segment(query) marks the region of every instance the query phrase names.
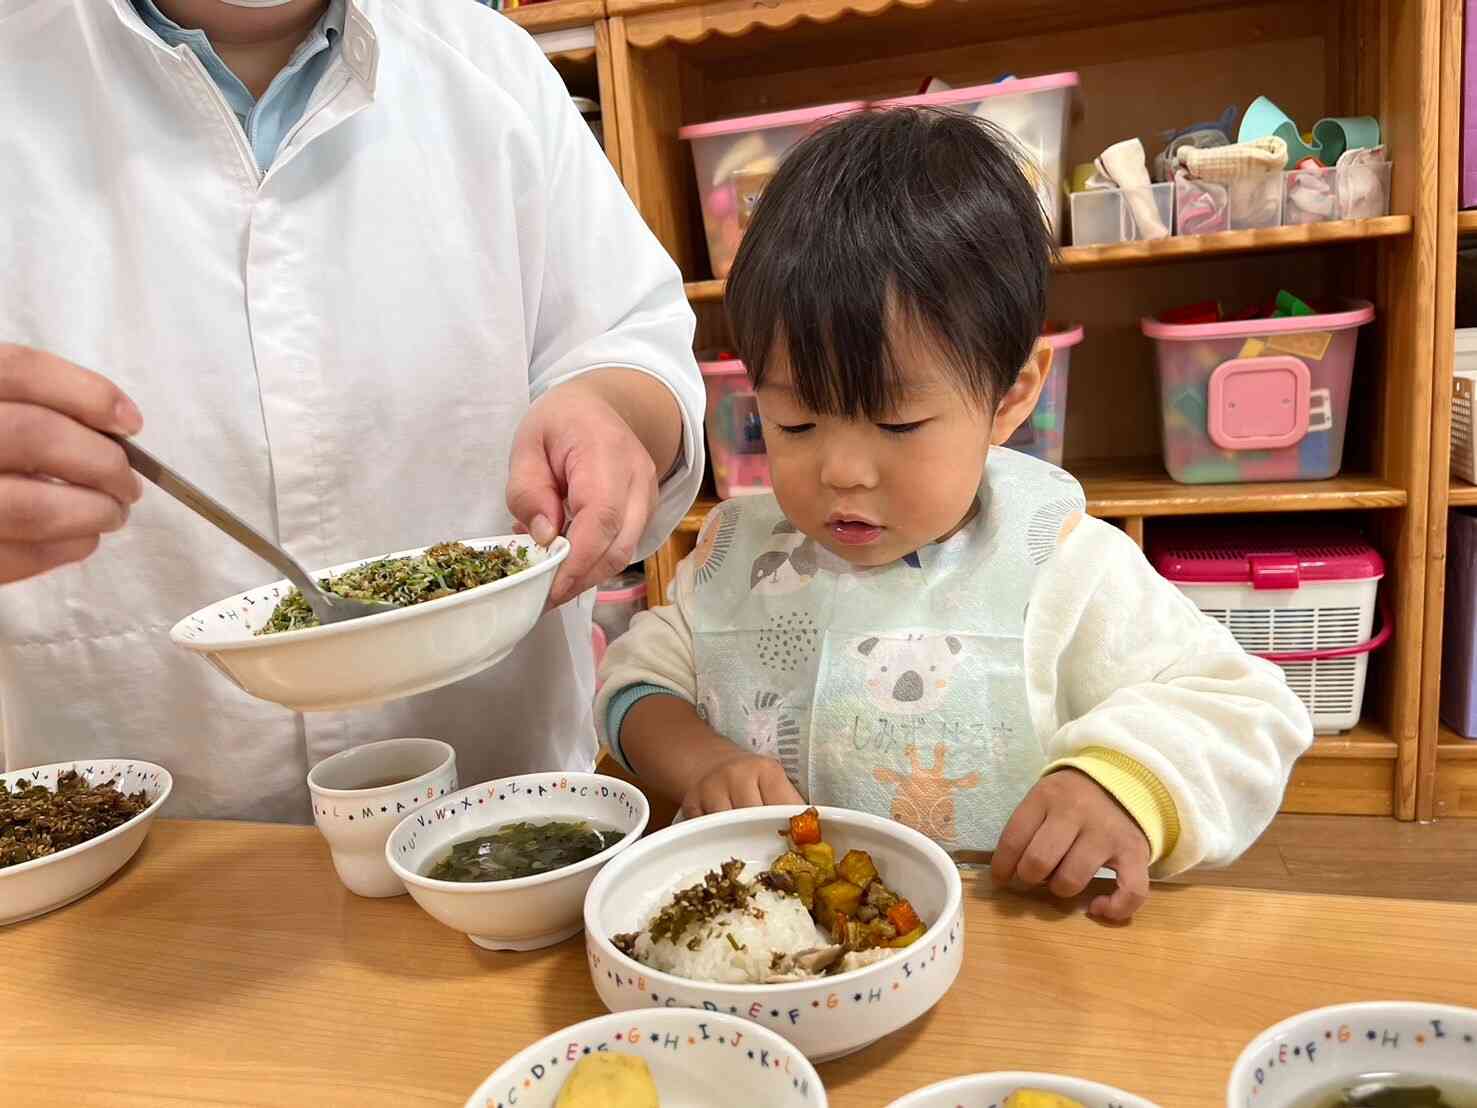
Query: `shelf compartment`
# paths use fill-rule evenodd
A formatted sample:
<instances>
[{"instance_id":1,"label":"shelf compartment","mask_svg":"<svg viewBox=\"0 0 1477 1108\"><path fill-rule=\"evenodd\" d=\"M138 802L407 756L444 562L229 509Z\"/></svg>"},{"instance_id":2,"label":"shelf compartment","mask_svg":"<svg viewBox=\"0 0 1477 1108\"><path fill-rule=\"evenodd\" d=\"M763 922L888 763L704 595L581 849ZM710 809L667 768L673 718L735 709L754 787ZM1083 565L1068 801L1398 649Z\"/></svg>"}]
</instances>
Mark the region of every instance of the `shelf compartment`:
<instances>
[{"instance_id":1,"label":"shelf compartment","mask_svg":"<svg viewBox=\"0 0 1477 1108\"><path fill-rule=\"evenodd\" d=\"M503 13L509 19L530 32L537 33L584 25L590 25L606 16L606 0L544 0L538 3L530 4L509 10Z\"/></svg>"}]
</instances>

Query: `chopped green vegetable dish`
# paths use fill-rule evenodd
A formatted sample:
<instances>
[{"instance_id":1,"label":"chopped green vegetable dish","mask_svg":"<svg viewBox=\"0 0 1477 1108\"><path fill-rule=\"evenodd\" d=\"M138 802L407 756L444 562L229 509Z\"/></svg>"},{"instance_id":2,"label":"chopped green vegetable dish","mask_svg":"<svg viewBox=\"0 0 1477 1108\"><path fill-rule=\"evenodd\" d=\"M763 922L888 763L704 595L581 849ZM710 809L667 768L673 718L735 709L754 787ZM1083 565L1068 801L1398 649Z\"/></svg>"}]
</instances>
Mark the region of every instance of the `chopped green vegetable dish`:
<instances>
[{"instance_id":1,"label":"chopped green vegetable dish","mask_svg":"<svg viewBox=\"0 0 1477 1108\"><path fill-rule=\"evenodd\" d=\"M467 882L508 880L545 873L577 863L598 854L621 837L620 832L581 821L558 821L539 824L521 821L505 825L486 835L455 844L449 853L425 874L435 880Z\"/></svg>"},{"instance_id":2,"label":"chopped green vegetable dish","mask_svg":"<svg viewBox=\"0 0 1477 1108\"><path fill-rule=\"evenodd\" d=\"M435 545L419 556L379 559L336 576L323 578L319 583L324 590L350 599L390 602L404 607L434 600L509 577L529 567L528 547L493 547L482 551L456 541ZM259 635L317 627L319 622L299 590L293 589L277 606L268 622L255 633Z\"/></svg>"},{"instance_id":3,"label":"chopped green vegetable dish","mask_svg":"<svg viewBox=\"0 0 1477 1108\"><path fill-rule=\"evenodd\" d=\"M39 784L18 783L12 791L0 780L0 868L31 861L83 843L119 826L146 809L150 802L142 790L127 796L116 788L113 780L92 787L73 769L59 775L55 791Z\"/></svg>"}]
</instances>

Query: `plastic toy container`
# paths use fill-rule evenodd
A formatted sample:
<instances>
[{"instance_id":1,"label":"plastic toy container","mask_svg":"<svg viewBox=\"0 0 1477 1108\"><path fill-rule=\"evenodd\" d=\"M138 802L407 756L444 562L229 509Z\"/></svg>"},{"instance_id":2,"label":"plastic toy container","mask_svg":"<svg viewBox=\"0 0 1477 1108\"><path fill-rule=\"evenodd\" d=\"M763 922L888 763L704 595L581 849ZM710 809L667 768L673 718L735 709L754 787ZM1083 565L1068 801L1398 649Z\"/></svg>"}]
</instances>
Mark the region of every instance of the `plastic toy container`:
<instances>
[{"instance_id":1,"label":"plastic toy container","mask_svg":"<svg viewBox=\"0 0 1477 1108\"><path fill-rule=\"evenodd\" d=\"M742 361L728 357L717 360L699 362L707 390L706 432L709 453L719 497L725 499L742 495L768 492L771 487L768 462L757 405Z\"/></svg>"},{"instance_id":2,"label":"plastic toy container","mask_svg":"<svg viewBox=\"0 0 1477 1108\"><path fill-rule=\"evenodd\" d=\"M1377 551L1355 531L1333 527L1286 526L1251 529L1231 525L1182 524L1161 526L1150 533L1149 558L1159 573L1180 588L1201 611L1227 626L1243 649L1281 665L1291 687L1309 709L1316 733L1335 733L1353 728L1360 719L1370 653L1387 643L1393 631L1387 606L1381 606L1381 630L1374 634L1376 599L1385 564Z\"/></svg>"},{"instance_id":3,"label":"plastic toy container","mask_svg":"<svg viewBox=\"0 0 1477 1108\"><path fill-rule=\"evenodd\" d=\"M1146 221L1135 215L1139 205L1148 205L1166 232L1173 230L1175 185L1171 183L1159 183L1147 187L1128 190L1097 190L1072 193L1070 197L1072 244L1076 246L1105 245L1146 239Z\"/></svg>"},{"instance_id":4,"label":"plastic toy container","mask_svg":"<svg viewBox=\"0 0 1477 1108\"><path fill-rule=\"evenodd\" d=\"M1022 79L1010 79L1001 82L882 101L877 107L919 107L950 108L987 119L1013 136L1033 164L1027 168L1059 242L1062 205L1063 151L1072 91L1080 81L1075 71Z\"/></svg>"},{"instance_id":5,"label":"plastic toy container","mask_svg":"<svg viewBox=\"0 0 1477 1108\"><path fill-rule=\"evenodd\" d=\"M1170 324L1151 319L1140 321L1143 333L1155 341L1166 469L1175 480L1188 484L1318 480L1336 475L1341 467L1352 372L1359 328L1374 319L1374 308L1366 301L1345 301L1333 312L1306 316L1204 324Z\"/></svg>"},{"instance_id":6,"label":"plastic toy container","mask_svg":"<svg viewBox=\"0 0 1477 1108\"><path fill-rule=\"evenodd\" d=\"M691 142L699 196L713 273L716 278L726 278L759 196L787 152L806 135L836 117L862 109L866 104L856 101L686 126L679 129L679 137Z\"/></svg>"},{"instance_id":7,"label":"plastic toy container","mask_svg":"<svg viewBox=\"0 0 1477 1108\"><path fill-rule=\"evenodd\" d=\"M1072 350L1084 337L1084 328L1079 325L1060 328L1049 328L1040 341L1053 349L1051 368L1032 414L1005 442L1008 447L1060 466L1063 460L1069 374Z\"/></svg>"},{"instance_id":8,"label":"plastic toy container","mask_svg":"<svg viewBox=\"0 0 1477 1108\"><path fill-rule=\"evenodd\" d=\"M613 642L626 632L635 615L646 608L647 588L644 574L634 571L629 571L603 585L597 590L593 620L604 631L607 642Z\"/></svg>"},{"instance_id":9,"label":"plastic toy container","mask_svg":"<svg viewBox=\"0 0 1477 1108\"><path fill-rule=\"evenodd\" d=\"M1391 163L1385 162L1372 165L1352 165L1342 169L1319 167L1289 171L1285 175L1282 224L1288 227L1331 220L1378 218L1389 214Z\"/></svg>"},{"instance_id":10,"label":"plastic toy container","mask_svg":"<svg viewBox=\"0 0 1477 1108\"><path fill-rule=\"evenodd\" d=\"M1274 172L1235 179L1227 184L1205 181L1179 174L1175 183L1175 203L1176 233L1180 235L1196 235L1238 230L1275 228L1282 224L1284 196L1285 172Z\"/></svg>"}]
</instances>

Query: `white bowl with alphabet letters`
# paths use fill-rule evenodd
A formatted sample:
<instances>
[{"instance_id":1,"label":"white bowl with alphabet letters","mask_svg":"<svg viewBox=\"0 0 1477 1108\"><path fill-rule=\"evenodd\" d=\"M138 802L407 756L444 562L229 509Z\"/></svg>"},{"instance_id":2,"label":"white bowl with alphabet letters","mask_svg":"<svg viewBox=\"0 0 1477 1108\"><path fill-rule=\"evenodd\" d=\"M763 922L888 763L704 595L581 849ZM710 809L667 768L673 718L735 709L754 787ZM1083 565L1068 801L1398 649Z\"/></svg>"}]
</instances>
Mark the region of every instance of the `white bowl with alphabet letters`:
<instances>
[{"instance_id":1,"label":"white bowl with alphabet letters","mask_svg":"<svg viewBox=\"0 0 1477 1108\"><path fill-rule=\"evenodd\" d=\"M599 871L638 840L650 819L648 801L638 789L617 779L595 774L554 772L506 778L462 789L407 816L391 833L384 849L388 864L417 903L437 921L465 933L477 945L490 950L528 951L554 945L581 931L584 896ZM424 875L449 854L454 844L484 836L511 822L542 823L580 819L619 833L621 837L599 854L556 870L527 877L498 881L460 882L433 879Z\"/></svg>"},{"instance_id":2,"label":"white bowl with alphabet letters","mask_svg":"<svg viewBox=\"0 0 1477 1108\"><path fill-rule=\"evenodd\" d=\"M585 1058L604 1051L638 1056L647 1064L663 1108L827 1108L827 1095L813 1066L786 1039L734 1017L682 1009L660 1009L625 1012L599 1017L556 1032L515 1055L488 1078L466 1102L466 1108L553 1108L570 1072Z\"/></svg>"},{"instance_id":3,"label":"white bowl with alphabet letters","mask_svg":"<svg viewBox=\"0 0 1477 1108\"><path fill-rule=\"evenodd\" d=\"M825 1062L857 1051L919 1019L945 995L959 974L964 951L963 891L957 867L942 848L922 834L892 820L837 808L819 808L823 836L840 857L850 849L868 851L888 888L910 901L928 929L918 942L864 968L831 976L774 984L725 984L694 980L651 969L626 955L611 942L614 935L640 931L671 896L733 858L747 863L750 874L766 869L785 847L779 833L802 808L787 806L740 809L686 821L655 833L614 859L591 885L585 908L587 958L595 989L611 1011L656 1007L700 1008L748 1019L785 1037L814 1062Z\"/></svg>"}]
</instances>

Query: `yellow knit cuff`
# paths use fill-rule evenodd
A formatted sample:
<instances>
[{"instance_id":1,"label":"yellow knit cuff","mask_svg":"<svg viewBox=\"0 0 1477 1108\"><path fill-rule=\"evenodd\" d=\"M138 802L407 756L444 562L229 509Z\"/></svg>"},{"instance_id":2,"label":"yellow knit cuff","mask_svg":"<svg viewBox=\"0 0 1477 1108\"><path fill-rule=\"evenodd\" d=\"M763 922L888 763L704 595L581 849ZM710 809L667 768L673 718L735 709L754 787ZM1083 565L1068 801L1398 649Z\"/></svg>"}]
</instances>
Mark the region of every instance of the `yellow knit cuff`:
<instances>
[{"instance_id":1,"label":"yellow knit cuff","mask_svg":"<svg viewBox=\"0 0 1477 1108\"><path fill-rule=\"evenodd\" d=\"M1114 797L1136 821L1149 840L1152 864L1172 853L1179 837L1180 825L1177 810L1172 797L1156 776L1134 759L1118 751L1102 747L1088 747L1071 757L1059 760L1049 765L1044 772L1049 773L1065 768L1074 768L1086 774Z\"/></svg>"}]
</instances>

